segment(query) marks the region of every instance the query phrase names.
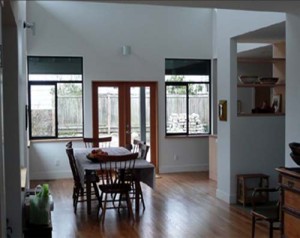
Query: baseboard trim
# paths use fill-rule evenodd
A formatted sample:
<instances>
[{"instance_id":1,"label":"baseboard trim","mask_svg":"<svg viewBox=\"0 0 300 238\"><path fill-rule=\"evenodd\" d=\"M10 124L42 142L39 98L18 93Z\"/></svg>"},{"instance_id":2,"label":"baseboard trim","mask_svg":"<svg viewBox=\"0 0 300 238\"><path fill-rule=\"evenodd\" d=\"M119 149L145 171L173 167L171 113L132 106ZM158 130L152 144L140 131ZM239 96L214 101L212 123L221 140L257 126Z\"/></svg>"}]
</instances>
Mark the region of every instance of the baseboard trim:
<instances>
[{"instance_id":1,"label":"baseboard trim","mask_svg":"<svg viewBox=\"0 0 300 238\"><path fill-rule=\"evenodd\" d=\"M235 195L231 195L219 189L217 189L216 192L216 196L217 198L222 200L226 202L227 203L232 204L236 203L236 197Z\"/></svg>"},{"instance_id":2,"label":"baseboard trim","mask_svg":"<svg viewBox=\"0 0 300 238\"><path fill-rule=\"evenodd\" d=\"M72 178L72 174L71 172L67 170L67 171L45 172L47 171L41 172L30 172L30 180L46 180L59 179Z\"/></svg>"},{"instance_id":3,"label":"baseboard trim","mask_svg":"<svg viewBox=\"0 0 300 238\"><path fill-rule=\"evenodd\" d=\"M176 166L160 166L159 169L159 173L167 173L184 172L191 172L204 171L208 171L208 169L209 169L207 164L201 165L197 164L199 165L188 165L182 166L184 165Z\"/></svg>"}]
</instances>

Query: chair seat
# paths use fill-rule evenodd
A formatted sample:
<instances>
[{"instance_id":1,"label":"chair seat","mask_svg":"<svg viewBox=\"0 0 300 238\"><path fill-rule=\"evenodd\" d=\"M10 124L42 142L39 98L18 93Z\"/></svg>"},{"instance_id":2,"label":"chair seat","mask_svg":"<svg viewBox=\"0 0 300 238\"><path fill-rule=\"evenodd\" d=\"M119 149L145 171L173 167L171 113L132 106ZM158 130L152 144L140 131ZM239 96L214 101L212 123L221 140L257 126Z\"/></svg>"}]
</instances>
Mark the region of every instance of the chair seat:
<instances>
[{"instance_id":1,"label":"chair seat","mask_svg":"<svg viewBox=\"0 0 300 238\"><path fill-rule=\"evenodd\" d=\"M278 207L259 207L261 208L257 208L253 211L251 211L251 214L257 217L267 221L278 221L279 219L278 215L279 215L278 211Z\"/></svg>"},{"instance_id":2,"label":"chair seat","mask_svg":"<svg viewBox=\"0 0 300 238\"><path fill-rule=\"evenodd\" d=\"M269 198L269 194L272 193L278 197L279 195L279 188L267 188L261 187L259 188L255 188L253 192L251 197L252 207L253 208L251 212L252 218L252 238L256 237L255 236L255 229L256 221L264 221L269 223L269 238L273 238L273 230L281 229L280 228L280 224L279 227L275 227L274 224L280 222L280 201L278 200L257 205L256 202L258 197L263 193L265 193Z\"/></svg>"},{"instance_id":3,"label":"chair seat","mask_svg":"<svg viewBox=\"0 0 300 238\"><path fill-rule=\"evenodd\" d=\"M96 174L92 174L90 178L90 180L92 183L95 182L96 182L96 183L100 181L98 175ZM86 179L84 179L84 182L86 182Z\"/></svg>"}]
</instances>

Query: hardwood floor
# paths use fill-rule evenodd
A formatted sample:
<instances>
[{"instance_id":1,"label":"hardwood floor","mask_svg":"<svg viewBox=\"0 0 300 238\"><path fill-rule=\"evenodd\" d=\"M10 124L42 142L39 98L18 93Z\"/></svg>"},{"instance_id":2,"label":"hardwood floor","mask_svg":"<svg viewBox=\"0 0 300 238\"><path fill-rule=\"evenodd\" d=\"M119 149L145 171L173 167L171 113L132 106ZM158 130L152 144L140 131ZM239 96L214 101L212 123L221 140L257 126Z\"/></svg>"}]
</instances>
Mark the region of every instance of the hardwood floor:
<instances>
[{"instance_id":1,"label":"hardwood floor","mask_svg":"<svg viewBox=\"0 0 300 238\"><path fill-rule=\"evenodd\" d=\"M142 186L146 208L144 212L141 210L138 216L138 220L133 223L127 222L127 211L122 211L120 215L114 210L108 210L106 215L104 227L97 219L97 203L95 202L92 208L94 212L89 216L86 215L86 205L82 203L78 203L77 215L74 214L72 204L72 184L74 182L70 179L46 181L31 181L31 188L40 183L48 183L50 187L54 200L54 210L52 213L53 233L52 238L87 237L101 237L118 238L122 237L165 238L180 238L184 237L195 238L213 238L218 237L227 238L234 238L251 237L251 219L249 213L241 210L235 206L229 205L215 197L216 183L208 179L208 174L203 172L195 172L191 173L162 174L160 178L156 180L156 186L155 191L142 183ZM266 226L258 225L256 229L256 237L261 238L268 237L268 230ZM274 231L274 237L280 237L279 231Z\"/></svg>"}]
</instances>

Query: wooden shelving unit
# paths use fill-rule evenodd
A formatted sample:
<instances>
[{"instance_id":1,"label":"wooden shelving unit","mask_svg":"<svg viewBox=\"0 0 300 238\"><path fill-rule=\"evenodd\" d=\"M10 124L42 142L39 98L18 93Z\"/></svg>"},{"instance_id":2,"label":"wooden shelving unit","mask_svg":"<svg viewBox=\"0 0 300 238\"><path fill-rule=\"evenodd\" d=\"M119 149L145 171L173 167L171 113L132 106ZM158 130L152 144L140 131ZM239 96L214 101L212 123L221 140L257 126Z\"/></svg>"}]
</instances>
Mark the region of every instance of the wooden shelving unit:
<instances>
[{"instance_id":1,"label":"wooden shelving unit","mask_svg":"<svg viewBox=\"0 0 300 238\"><path fill-rule=\"evenodd\" d=\"M300 237L300 170L298 167L294 168L286 168L282 167L276 169L279 174L279 183L281 187L281 208L280 206L281 212L280 211L281 218L281 237L289 238L290 237Z\"/></svg>"},{"instance_id":2,"label":"wooden shelving unit","mask_svg":"<svg viewBox=\"0 0 300 238\"><path fill-rule=\"evenodd\" d=\"M237 87L246 88L254 88L258 87L259 89L259 87L268 88L283 87L285 87L285 83L268 84L262 84L259 83L255 84L238 84Z\"/></svg>"},{"instance_id":3,"label":"wooden shelving unit","mask_svg":"<svg viewBox=\"0 0 300 238\"><path fill-rule=\"evenodd\" d=\"M259 64L264 63L270 63L285 62L285 58L250 58L240 57L237 59L238 63L255 63Z\"/></svg>"},{"instance_id":4,"label":"wooden shelving unit","mask_svg":"<svg viewBox=\"0 0 300 238\"><path fill-rule=\"evenodd\" d=\"M278 113L238 113L238 116L241 117L264 117L268 116L272 117L277 116L285 116L285 113L280 112Z\"/></svg>"},{"instance_id":5,"label":"wooden shelving unit","mask_svg":"<svg viewBox=\"0 0 300 238\"><path fill-rule=\"evenodd\" d=\"M268 188L269 186L269 176L264 174L238 174L237 177L237 203L241 204L244 206L250 204L251 204L251 196L254 190L254 188ZM269 198L267 193L263 193L258 197L256 197L256 202L267 202Z\"/></svg>"},{"instance_id":6,"label":"wooden shelving unit","mask_svg":"<svg viewBox=\"0 0 300 238\"><path fill-rule=\"evenodd\" d=\"M253 57L249 58L243 57L237 57L238 68L240 65L242 71L250 65L252 70L253 70L251 75L256 75L255 67L266 67L270 70L271 66L272 73L272 77L276 77L279 78L278 83L274 84L263 84L259 83L251 84L247 84L237 83L237 90L241 90L238 94L239 108L243 108L236 114L239 116L281 116L285 115L285 42L279 42L272 45L273 49L272 58L265 58ZM278 112L274 113L251 113L252 109L261 107L261 106L264 101L267 105L272 106L272 101L274 95L280 95L280 108ZM260 66L256 64L270 64L267 66ZM259 75L260 78L265 75ZM242 107L246 104L245 108Z\"/></svg>"}]
</instances>

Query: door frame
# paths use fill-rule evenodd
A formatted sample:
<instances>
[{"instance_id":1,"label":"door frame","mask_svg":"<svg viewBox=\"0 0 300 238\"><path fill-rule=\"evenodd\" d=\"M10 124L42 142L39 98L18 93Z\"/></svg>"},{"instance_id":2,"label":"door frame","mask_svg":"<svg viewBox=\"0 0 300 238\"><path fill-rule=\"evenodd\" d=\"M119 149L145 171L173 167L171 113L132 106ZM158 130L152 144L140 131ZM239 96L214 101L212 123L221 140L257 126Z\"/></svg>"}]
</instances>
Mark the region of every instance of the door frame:
<instances>
[{"instance_id":1,"label":"door frame","mask_svg":"<svg viewBox=\"0 0 300 238\"><path fill-rule=\"evenodd\" d=\"M122 81L92 81L92 114L93 138L98 138L99 133L98 128L99 123L98 122L98 87L119 87L119 98L125 98L131 95L130 94L129 90L125 90L131 87L150 87L150 140L151 162L155 167L158 172L158 160L158 83L153 81L142 82ZM120 100L119 103L119 141L120 145L124 145L121 141L126 141L126 122L130 120L130 113L125 113L126 108L131 105L129 102L126 106L126 100Z\"/></svg>"}]
</instances>

